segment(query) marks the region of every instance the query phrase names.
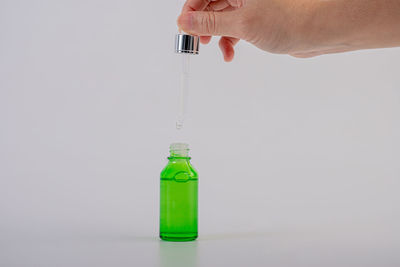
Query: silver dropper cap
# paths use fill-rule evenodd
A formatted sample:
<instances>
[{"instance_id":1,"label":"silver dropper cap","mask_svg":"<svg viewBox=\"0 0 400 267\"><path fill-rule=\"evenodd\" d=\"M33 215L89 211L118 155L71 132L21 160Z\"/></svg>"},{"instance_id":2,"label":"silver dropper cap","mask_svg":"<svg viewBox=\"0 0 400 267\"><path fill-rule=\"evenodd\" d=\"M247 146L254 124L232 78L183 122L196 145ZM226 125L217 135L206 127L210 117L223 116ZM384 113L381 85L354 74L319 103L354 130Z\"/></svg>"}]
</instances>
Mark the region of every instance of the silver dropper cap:
<instances>
[{"instance_id":1,"label":"silver dropper cap","mask_svg":"<svg viewBox=\"0 0 400 267\"><path fill-rule=\"evenodd\" d=\"M197 55L199 54L199 36L195 36L186 34L178 34L176 35L175 44L175 52L178 53L185 53Z\"/></svg>"}]
</instances>

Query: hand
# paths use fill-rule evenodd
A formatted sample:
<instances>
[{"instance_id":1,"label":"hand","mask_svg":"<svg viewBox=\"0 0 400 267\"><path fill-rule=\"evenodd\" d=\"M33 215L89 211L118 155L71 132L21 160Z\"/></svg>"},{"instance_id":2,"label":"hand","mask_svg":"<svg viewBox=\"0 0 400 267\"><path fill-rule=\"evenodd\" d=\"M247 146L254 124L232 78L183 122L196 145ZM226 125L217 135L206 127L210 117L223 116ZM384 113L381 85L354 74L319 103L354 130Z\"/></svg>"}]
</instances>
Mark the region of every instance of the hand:
<instances>
[{"instance_id":1,"label":"hand","mask_svg":"<svg viewBox=\"0 0 400 267\"><path fill-rule=\"evenodd\" d=\"M178 19L178 26L184 31L188 33L201 36L200 39L203 44L207 44L210 40L212 35L218 35L222 36L219 42L220 48L224 56L225 61L231 61L234 56L234 46L241 38L264 50L277 53L287 53L296 41L295 36L296 28L294 24L298 12L295 6L296 1L288 0L188 0L183 7L182 13Z\"/></svg>"},{"instance_id":2,"label":"hand","mask_svg":"<svg viewBox=\"0 0 400 267\"><path fill-rule=\"evenodd\" d=\"M178 19L178 25L183 31L195 35L199 35L202 43L207 44L210 40L212 35L222 36L219 45L226 61L231 61L234 56L234 46L241 39L249 42L263 50L275 53L288 54L298 57L309 57L329 53L334 53L367 48L400 46L400 0L337 0L333 1L311 0L187 0Z\"/></svg>"}]
</instances>

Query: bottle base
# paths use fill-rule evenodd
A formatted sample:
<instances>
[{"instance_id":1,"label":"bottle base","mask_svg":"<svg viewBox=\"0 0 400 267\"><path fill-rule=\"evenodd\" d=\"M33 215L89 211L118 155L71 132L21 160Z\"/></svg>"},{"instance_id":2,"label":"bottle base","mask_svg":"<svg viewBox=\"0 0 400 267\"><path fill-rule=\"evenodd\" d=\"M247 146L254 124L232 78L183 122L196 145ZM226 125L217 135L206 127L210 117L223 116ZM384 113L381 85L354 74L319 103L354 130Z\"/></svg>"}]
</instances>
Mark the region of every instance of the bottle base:
<instances>
[{"instance_id":1,"label":"bottle base","mask_svg":"<svg viewBox=\"0 0 400 267\"><path fill-rule=\"evenodd\" d=\"M160 236L161 239L165 241L179 242L183 242L196 240L198 236L197 233L161 233Z\"/></svg>"}]
</instances>

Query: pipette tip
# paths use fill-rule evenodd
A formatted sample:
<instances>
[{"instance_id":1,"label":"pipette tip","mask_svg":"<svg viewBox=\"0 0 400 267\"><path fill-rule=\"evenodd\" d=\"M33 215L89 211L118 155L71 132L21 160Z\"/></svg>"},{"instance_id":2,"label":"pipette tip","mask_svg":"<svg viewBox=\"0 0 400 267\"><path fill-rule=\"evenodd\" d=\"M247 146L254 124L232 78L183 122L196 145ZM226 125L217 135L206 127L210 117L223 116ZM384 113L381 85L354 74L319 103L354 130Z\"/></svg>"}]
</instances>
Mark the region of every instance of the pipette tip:
<instances>
[{"instance_id":1,"label":"pipette tip","mask_svg":"<svg viewBox=\"0 0 400 267\"><path fill-rule=\"evenodd\" d=\"M176 129L179 130L183 128L183 122L179 121L177 121L176 124Z\"/></svg>"}]
</instances>

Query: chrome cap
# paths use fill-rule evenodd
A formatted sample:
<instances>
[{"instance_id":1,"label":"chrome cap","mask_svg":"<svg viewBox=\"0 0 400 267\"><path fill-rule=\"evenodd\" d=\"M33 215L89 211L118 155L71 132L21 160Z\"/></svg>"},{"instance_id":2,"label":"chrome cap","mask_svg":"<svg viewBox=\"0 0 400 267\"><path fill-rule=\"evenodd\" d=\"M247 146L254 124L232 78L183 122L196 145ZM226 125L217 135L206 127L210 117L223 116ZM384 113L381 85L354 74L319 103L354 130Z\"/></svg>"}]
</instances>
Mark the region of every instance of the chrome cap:
<instances>
[{"instance_id":1,"label":"chrome cap","mask_svg":"<svg viewBox=\"0 0 400 267\"><path fill-rule=\"evenodd\" d=\"M195 36L186 34L178 34L176 35L175 44L175 52L178 53L185 53L192 54L196 55L199 54L199 36Z\"/></svg>"}]
</instances>

